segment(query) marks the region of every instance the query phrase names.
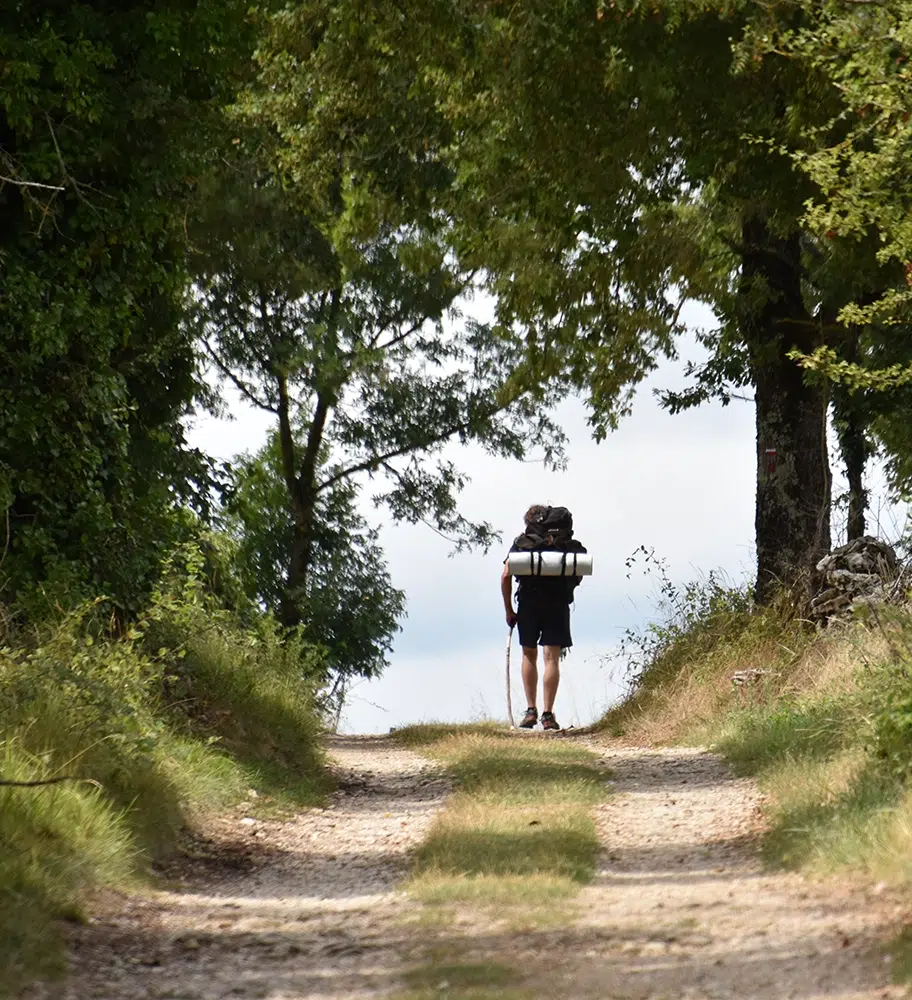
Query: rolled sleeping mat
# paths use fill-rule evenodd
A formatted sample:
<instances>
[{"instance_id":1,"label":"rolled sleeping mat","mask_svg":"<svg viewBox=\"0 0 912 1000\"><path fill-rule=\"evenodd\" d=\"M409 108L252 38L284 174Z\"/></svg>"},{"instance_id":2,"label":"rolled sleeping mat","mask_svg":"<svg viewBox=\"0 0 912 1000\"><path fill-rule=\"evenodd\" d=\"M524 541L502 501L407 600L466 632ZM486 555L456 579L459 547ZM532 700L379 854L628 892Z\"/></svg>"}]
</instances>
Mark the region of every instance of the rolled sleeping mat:
<instances>
[{"instance_id":1,"label":"rolled sleeping mat","mask_svg":"<svg viewBox=\"0 0 912 1000\"><path fill-rule=\"evenodd\" d=\"M532 551L530 552L512 552L508 555L507 564L510 575L517 576L587 576L592 574L593 566L592 554L587 553L548 551Z\"/></svg>"}]
</instances>

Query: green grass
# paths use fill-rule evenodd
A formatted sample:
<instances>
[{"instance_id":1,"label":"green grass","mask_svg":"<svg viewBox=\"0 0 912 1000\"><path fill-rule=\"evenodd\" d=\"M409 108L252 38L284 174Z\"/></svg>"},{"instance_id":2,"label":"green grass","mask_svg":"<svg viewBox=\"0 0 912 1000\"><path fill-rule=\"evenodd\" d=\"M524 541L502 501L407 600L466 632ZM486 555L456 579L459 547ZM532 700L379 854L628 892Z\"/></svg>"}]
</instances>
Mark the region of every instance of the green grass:
<instances>
[{"instance_id":1,"label":"green grass","mask_svg":"<svg viewBox=\"0 0 912 1000\"><path fill-rule=\"evenodd\" d=\"M484 935L465 936L460 929L467 917L474 927L495 923L502 934L571 924L574 896L594 875L599 846L593 815L595 806L604 799L607 774L594 754L570 740L559 737L520 737L492 725L450 726L427 724L396 731L395 739L442 763L456 788L414 855L414 871L406 883L407 890L425 906L419 920L428 960L405 975L408 991L397 995L396 1000L529 1000L541 991L528 985L528 974L503 964L503 954L485 954Z\"/></svg>"},{"instance_id":2,"label":"green grass","mask_svg":"<svg viewBox=\"0 0 912 1000\"><path fill-rule=\"evenodd\" d=\"M397 995L394 1000L529 1000L537 993L528 989L517 989L516 984L519 977L514 970L498 962L458 962L434 961L410 970L404 978L409 988L407 993Z\"/></svg>"},{"instance_id":3,"label":"green grass","mask_svg":"<svg viewBox=\"0 0 912 1000\"><path fill-rule=\"evenodd\" d=\"M891 974L895 983L906 984L912 983L912 927L906 924L888 947L887 952L892 960Z\"/></svg>"},{"instance_id":4,"label":"green grass","mask_svg":"<svg viewBox=\"0 0 912 1000\"><path fill-rule=\"evenodd\" d=\"M723 753L740 773L753 775L784 759L800 759L810 761L830 758L837 752L857 742L858 707L855 700L847 695L840 698L823 696L800 700L790 697L774 699L771 704L730 712L710 726L706 734L716 749ZM698 739L700 732L693 732Z\"/></svg>"},{"instance_id":5,"label":"green grass","mask_svg":"<svg viewBox=\"0 0 912 1000\"><path fill-rule=\"evenodd\" d=\"M521 905L529 909L572 897L581 885L593 878L599 844L591 810L604 796L605 775L593 754L569 741L558 738L523 739L486 727L421 727L396 737L442 762L458 789L448 802L415 855L415 868L407 888L426 903L441 904L457 902L502 907Z\"/></svg>"},{"instance_id":6,"label":"green grass","mask_svg":"<svg viewBox=\"0 0 912 1000\"><path fill-rule=\"evenodd\" d=\"M54 975L62 971L62 954L56 945L55 918L82 919L81 897L85 891L100 884L126 885L134 874L138 851L121 814L106 800L102 791L87 785L61 784L44 788L0 788L0 991L12 990L35 975ZM29 780L42 769L22 748L8 742L0 748L3 776L8 780Z\"/></svg>"},{"instance_id":7,"label":"green grass","mask_svg":"<svg viewBox=\"0 0 912 1000\"><path fill-rule=\"evenodd\" d=\"M181 649L180 666L169 695L181 708L179 721L197 747L204 745L232 762L243 790L252 787L260 794L259 810L270 808L272 815L321 802L330 787L319 737L320 727L311 685L304 680L304 653L296 642L283 643L273 628L262 627L241 646L238 631L210 616L201 621L193 615L159 624L147 642L156 647L164 641L166 647ZM219 782L215 788L231 788L231 782Z\"/></svg>"},{"instance_id":8,"label":"green grass","mask_svg":"<svg viewBox=\"0 0 912 1000\"><path fill-rule=\"evenodd\" d=\"M481 987L490 988L507 986L516 981L516 973L507 966L494 962L467 962L461 963L433 962L410 970L405 977L407 985L413 989L434 989L463 990Z\"/></svg>"},{"instance_id":9,"label":"green grass","mask_svg":"<svg viewBox=\"0 0 912 1000\"><path fill-rule=\"evenodd\" d=\"M90 779L37 788L0 788L0 992L15 995L31 978L52 976L62 970L59 919L82 919L89 893L102 887L129 888L149 878L150 862L174 855L187 841L185 831L206 816L242 801L255 788L258 811L274 811L319 802L328 788L319 741L319 724L310 685L304 681L298 652L279 646L274 629L251 633L203 604L168 601L140 633L124 637L106 635L90 617L75 615L0 650L0 776L14 780L36 780L64 774Z\"/></svg>"}]
</instances>

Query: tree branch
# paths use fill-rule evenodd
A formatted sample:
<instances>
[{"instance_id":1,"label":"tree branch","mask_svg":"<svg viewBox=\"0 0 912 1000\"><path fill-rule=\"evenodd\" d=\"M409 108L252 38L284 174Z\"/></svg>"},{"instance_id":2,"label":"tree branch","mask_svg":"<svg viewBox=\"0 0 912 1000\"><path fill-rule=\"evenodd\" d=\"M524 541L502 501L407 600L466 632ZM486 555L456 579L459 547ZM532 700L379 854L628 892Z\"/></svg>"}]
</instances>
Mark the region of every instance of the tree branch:
<instances>
[{"instance_id":1,"label":"tree branch","mask_svg":"<svg viewBox=\"0 0 912 1000\"><path fill-rule=\"evenodd\" d=\"M224 377L231 381L238 390L247 400L260 409L274 414L278 414L277 408L266 403L259 399L245 382L238 378L219 357L208 341L204 339L203 345L209 356Z\"/></svg>"},{"instance_id":2,"label":"tree branch","mask_svg":"<svg viewBox=\"0 0 912 1000\"><path fill-rule=\"evenodd\" d=\"M59 145L54 127L49 115L45 113L45 118L48 126L60 168L66 182L73 190L81 201L93 212L97 215L101 214L85 197L82 192L82 187L70 174L66 165L61 149Z\"/></svg>"},{"instance_id":3,"label":"tree branch","mask_svg":"<svg viewBox=\"0 0 912 1000\"><path fill-rule=\"evenodd\" d=\"M342 469L321 483L316 488L318 492L340 481L363 471L373 471L393 459L417 451L423 451L446 440L461 431L467 430L471 425L469 421L464 421L424 440L403 445L382 454L375 455L351 466Z\"/></svg>"},{"instance_id":4,"label":"tree branch","mask_svg":"<svg viewBox=\"0 0 912 1000\"><path fill-rule=\"evenodd\" d=\"M369 343L370 348L377 348L385 350L408 337L422 326L430 317L425 315L410 327L407 333L398 335L391 341L381 347L378 342L383 333L392 326L405 321L405 310L399 310L398 315L394 314L384 319L378 318L379 327ZM474 280L477 270L473 270L451 293L450 304L463 294Z\"/></svg>"},{"instance_id":5,"label":"tree branch","mask_svg":"<svg viewBox=\"0 0 912 1000\"><path fill-rule=\"evenodd\" d=\"M7 183L18 187L29 188L35 188L57 192L65 191L65 187L60 185L53 185L37 182L20 180L4 175L0 175L0 183Z\"/></svg>"},{"instance_id":6,"label":"tree branch","mask_svg":"<svg viewBox=\"0 0 912 1000\"><path fill-rule=\"evenodd\" d=\"M401 332L382 345L376 343L376 339L372 343L372 347L382 352L386 352L393 347L407 339L419 330L427 320L426 316L408 328L405 332Z\"/></svg>"},{"instance_id":7,"label":"tree branch","mask_svg":"<svg viewBox=\"0 0 912 1000\"><path fill-rule=\"evenodd\" d=\"M65 775L52 778L28 781L20 781L0 779L0 786L9 787L35 787L52 785L68 781L74 781L88 783L100 788L102 787L99 782L93 779L69 775Z\"/></svg>"}]
</instances>

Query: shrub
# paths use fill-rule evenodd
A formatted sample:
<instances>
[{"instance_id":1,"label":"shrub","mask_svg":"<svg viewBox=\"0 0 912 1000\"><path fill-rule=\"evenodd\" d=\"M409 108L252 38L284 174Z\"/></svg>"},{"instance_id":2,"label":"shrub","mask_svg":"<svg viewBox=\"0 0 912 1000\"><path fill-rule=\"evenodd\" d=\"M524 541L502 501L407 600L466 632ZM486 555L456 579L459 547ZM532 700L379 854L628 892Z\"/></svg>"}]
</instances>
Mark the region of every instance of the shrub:
<instances>
[{"instance_id":1,"label":"shrub","mask_svg":"<svg viewBox=\"0 0 912 1000\"><path fill-rule=\"evenodd\" d=\"M625 562L629 570L640 557L658 578L658 595L655 618L639 630L628 629L621 644L620 655L625 661L630 692L656 685L676 673L685 665L706 657L720 644L736 639L756 620L749 589L746 585L735 586L711 571L705 578L675 585L668 576L666 563L642 546Z\"/></svg>"},{"instance_id":2,"label":"shrub","mask_svg":"<svg viewBox=\"0 0 912 1000\"><path fill-rule=\"evenodd\" d=\"M0 986L15 991L28 976L60 968L53 918L79 915L86 890L140 877L148 861L175 852L186 827L207 812L239 800L252 785L300 802L316 802L325 786L318 736L321 729L311 672L318 672L320 652L261 615L244 627L231 613L218 609L197 576L169 574L145 616L126 633L105 617L106 604L99 600L27 634L10 635L0 654L0 777L10 780L40 780L66 775L81 779L41 788L0 787Z\"/></svg>"},{"instance_id":3,"label":"shrub","mask_svg":"<svg viewBox=\"0 0 912 1000\"><path fill-rule=\"evenodd\" d=\"M877 756L891 773L900 778L907 778L912 770L912 617L906 612L895 609L889 611L882 609L872 614L878 631L886 640L886 654L877 662L868 665L866 686L871 723L873 748Z\"/></svg>"}]
</instances>

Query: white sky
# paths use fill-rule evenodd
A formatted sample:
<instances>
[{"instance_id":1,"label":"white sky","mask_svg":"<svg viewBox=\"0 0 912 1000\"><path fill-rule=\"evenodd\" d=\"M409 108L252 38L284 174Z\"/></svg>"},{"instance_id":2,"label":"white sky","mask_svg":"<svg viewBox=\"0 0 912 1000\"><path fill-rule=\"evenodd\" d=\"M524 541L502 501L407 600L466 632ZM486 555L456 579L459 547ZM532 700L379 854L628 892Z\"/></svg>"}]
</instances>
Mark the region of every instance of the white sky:
<instances>
[{"instance_id":1,"label":"white sky","mask_svg":"<svg viewBox=\"0 0 912 1000\"><path fill-rule=\"evenodd\" d=\"M651 390L683 385L683 361L702 355L694 341L682 345L682 360L665 364L640 388L631 416L601 445L592 440L581 401L568 399L557 412L570 441L568 470L559 474L531 464L492 458L477 448L453 448L447 453L472 479L462 496L462 509L470 518L489 521L502 532L504 544L491 550L450 557L451 545L424 526L397 526L368 504L364 513L378 524L394 584L407 593L408 613L385 675L354 687L342 720L345 731L370 733L417 721L468 721L484 717L505 718L505 653L507 634L499 586L504 551L522 527L522 514L531 503L569 506L574 515L575 534L594 555L594 572L578 589L572 620L574 647L562 666L562 679L555 710L561 725L586 725L624 691L624 666L611 657L625 629L642 625L652 616L656 586L637 569L628 577L624 560L641 544L668 562L670 577L678 584L718 569L738 583L752 574L755 452L753 406L746 402L707 406L673 416L660 409ZM231 399L234 421L198 417L190 431L190 443L221 459L261 447L270 427L269 415ZM525 707L519 676L520 651L514 635L512 666L514 715ZM883 509L885 536L895 538L900 525L896 511ZM688 321L695 326L712 322L709 312L692 306Z\"/></svg>"}]
</instances>

